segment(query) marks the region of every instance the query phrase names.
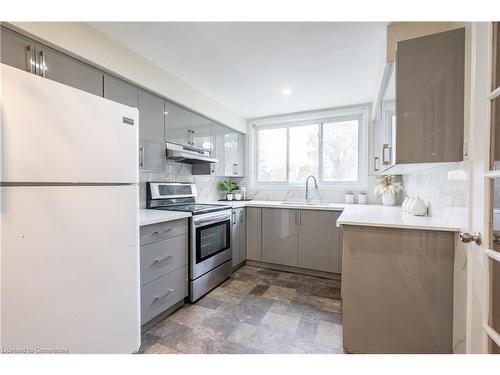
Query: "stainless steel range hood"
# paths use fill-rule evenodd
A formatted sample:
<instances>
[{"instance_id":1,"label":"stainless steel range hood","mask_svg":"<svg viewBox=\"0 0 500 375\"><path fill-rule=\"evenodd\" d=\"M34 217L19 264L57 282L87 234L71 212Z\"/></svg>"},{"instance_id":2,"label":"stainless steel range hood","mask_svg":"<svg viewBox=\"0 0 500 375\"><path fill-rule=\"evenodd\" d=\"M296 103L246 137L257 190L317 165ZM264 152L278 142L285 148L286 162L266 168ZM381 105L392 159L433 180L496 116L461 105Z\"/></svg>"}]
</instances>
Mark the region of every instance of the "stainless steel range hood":
<instances>
[{"instance_id":1,"label":"stainless steel range hood","mask_svg":"<svg viewBox=\"0 0 500 375\"><path fill-rule=\"evenodd\" d=\"M184 163L191 164L204 164L215 163L219 160L210 157L210 152L206 150L196 148L189 146L185 146L166 142L166 156L167 160Z\"/></svg>"}]
</instances>

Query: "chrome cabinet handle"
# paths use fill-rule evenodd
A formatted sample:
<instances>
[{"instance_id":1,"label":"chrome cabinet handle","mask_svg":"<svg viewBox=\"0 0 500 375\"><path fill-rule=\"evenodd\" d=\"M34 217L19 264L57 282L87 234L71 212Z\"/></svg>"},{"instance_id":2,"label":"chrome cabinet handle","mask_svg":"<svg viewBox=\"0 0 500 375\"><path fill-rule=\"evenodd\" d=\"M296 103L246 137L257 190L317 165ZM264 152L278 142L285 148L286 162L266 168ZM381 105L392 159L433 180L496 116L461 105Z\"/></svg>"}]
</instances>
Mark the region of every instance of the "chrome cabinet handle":
<instances>
[{"instance_id":1,"label":"chrome cabinet handle","mask_svg":"<svg viewBox=\"0 0 500 375\"><path fill-rule=\"evenodd\" d=\"M165 298L173 292L176 290L172 289L168 289L166 293L164 295L160 296L155 296L154 301L153 299L153 303L157 301L159 301Z\"/></svg>"},{"instance_id":2,"label":"chrome cabinet handle","mask_svg":"<svg viewBox=\"0 0 500 375\"><path fill-rule=\"evenodd\" d=\"M144 166L144 148L142 145L139 149L139 163L140 167Z\"/></svg>"},{"instance_id":3,"label":"chrome cabinet handle","mask_svg":"<svg viewBox=\"0 0 500 375\"><path fill-rule=\"evenodd\" d=\"M44 51L40 51L39 55L40 57L40 61L39 65L41 69L41 73L42 77L46 77L46 73L47 67L45 57L45 55Z\"/></svg>"},{"instance_id":4,"label":"chrome cabinet handle","mask_svg":"<svg viewBox=\"0 0 500 375\"><path fill-rule=\"evenodd\" d=\"M236 223L236 213L234 210L232 213L233 223L234 226Z\"/></svg>"},{"instance_id":5,"label":"chrome cabinet handle","mask_svg":"<svg viewBox=\"0 0 500 375\"><path fill-rule=\"evenodd\" d=\"M374 171L379 171L379 157L374 157Z\"/></svg>"},{"instance_id":6,"label":"chrome cabinet handle","mask_svg":"<svg viewBox=\"0 0 500 375\"><path fill-rule=\"evenodd\" d=\"M390 165L391 161L391 144L385 144L383 145L382 160L382 164L385 165ZM388 158L386 161L386 151L388 151Z\"/></svg>"},{"instance_id":7,"label":"chrome cabinet handle","mask_svg":"<svg viewBox=\"0 0 500 375\"><path fill-rule=\"evenodd\" d=\"M33 73L34 63L32 55L31 47L32 46L28 45L26 47L26 56L27 70L29 73Z\"/></svg>"},{"instance_id":8,"label":"chrome cabinet handle","mask_svg":"<svg viewBox=\"0 0 500 375\"><path fill-rule=\"evenodd\" d=\"M162 231L156 231L152 233L155 235L159 235L163 233L167 233L173 230L171 229L173 228L167 228L166 230Z\"/></svg>"},{"instance_id":9,"label":"chrome cabinet handle","mask_svg":"<svg viewBox=\"0 0 500 375\"><path fill-rule=\"evenodd\" d=\"M236 164L233 164L233 173L234 175L238 174L238 164L234 163Z\"/></svg>"},{"instance_id":10,"label":"chrome cabinet handle","mask_svg":"<svg viewBox=\"0 0 500 375\"><path fill-rule=\"evenodd\" d=\"M301 211L298 212L299 218L299 226L301 226L301 221L302 223L301 218Z\"/></svg>"},{"instance_id":11,"label":"chrome cabinet handle","mask_svg":"<svg viewBox=\"0 0 500 375\"><path fill-rule=\"evenodd\" d=\"M297 227L298 220L297 215L297 211L294 211L294 218L295 224Z\"/></svg>"},{"instance_id":12,"label":"chrome cabinet handle","mask_svg":"<svg viewBox=\"0 0 500 375\"><path fill-rule=\"evenodd\" d=\"M170 253L169 255L165 256L167 257L155 259L153 262L153 264L161 263L170 259L173 257Z\"/></svg>"},{"instance_id":13,"label":"chrome cabinet handle","mask_svg":"<svg viewBox=\"0 0 500 375\"><path fill-rule=\"evenodd\" d=\"M473 241L478 245L482 244L481 243L481 235L480 233L476 233L472 234L465 232L461 232L460 235L460 239L462 243L469 243Z\"/></svg>"}]
</instances>

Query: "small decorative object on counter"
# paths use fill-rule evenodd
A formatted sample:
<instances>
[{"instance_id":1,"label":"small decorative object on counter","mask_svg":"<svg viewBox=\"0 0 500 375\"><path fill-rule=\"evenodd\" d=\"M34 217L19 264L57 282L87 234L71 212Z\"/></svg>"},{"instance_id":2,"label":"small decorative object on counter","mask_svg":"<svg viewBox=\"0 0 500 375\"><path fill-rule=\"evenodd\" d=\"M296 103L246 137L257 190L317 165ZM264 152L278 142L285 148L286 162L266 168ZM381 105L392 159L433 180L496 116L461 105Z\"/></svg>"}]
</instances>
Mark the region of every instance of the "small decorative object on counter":
<instances>
[{"instance_id":1,"label":"small decorative object on counter","mask_svg":"<svg viewBox=\"0 0 500 375\"><path fill-rule=\"evenodd\" d=\"M357 203L361 205L366 205L367 203L367 194L363 192L359 193L358 192L357 199Z\"/></svg>"},{"instance_id":2,"label":"small decorative object on counter","mask_svg":"<svg viewBox=\"0 0 500 375\"><path fill-rule=\"evenodd\" d=\"M426 216L428 211L428 209L424 201L419 197L415 198L416 197L407 197L404 201L402 207L403 211L414 216Z\"/></svg>"},{"instance_id":3,"label":"small decorative object on counter","mask_svg":"<svg viewBox=\"0 0 500 375\"><path fill-rule=\"evenodd\" d=\"M234 195L234 199L238 201L240 201L242 198L242 194L240 193L235 193Z\"/></svg>"},{"instance_id":4,"label":"small decorative object on counter","mask_svg":"<svg viewBox=\"0 0 500 375\"><path fill-rule=\"evenodd\" d=\"M396 201L396 196L398 193L403 191L403 186L398 180L397 176L387 175L388 176L383 176L378 179L378 184L375 188L375 193L382 196L382 204L387 206L391 206L395 205Z\"/></svg>"},{"instance_id":5,"label":"small decorative object on counter","mask_svg":"<svg viewBox=\"0 0 500 375\"><path fill-rule=\"evenodd\" d=\"M345 196L345 203L348 204L353 204L354 202L354 194L352 193L346 193Z\"/></svg>"},{"instance_id":6,"label":"small decorative object on counter","mask_svg":"<svg viewBox=\"0 0 500 375\"><path fill-rule=\"evenodd\" d=\"M240 191L241 189L242 198L240 199L245 200L247 199L246 194L246 187L241 187Z\"/></svg>"},{"instance_id":7,"label":"small decorative object on counter","mask_svg":"<svg viewBox=\"0 0 500 375\"><path fill-rule=\"evenodd\" d=\"M220 191L226 194L226 199L229 201L233 200L234 194L233 196L233 192L239 190L239 187L237 183L229 180L225 180L221 182L220 182L218 186ZM241 195L240 198L241 200Z\"/></svg>"}]
</instances>

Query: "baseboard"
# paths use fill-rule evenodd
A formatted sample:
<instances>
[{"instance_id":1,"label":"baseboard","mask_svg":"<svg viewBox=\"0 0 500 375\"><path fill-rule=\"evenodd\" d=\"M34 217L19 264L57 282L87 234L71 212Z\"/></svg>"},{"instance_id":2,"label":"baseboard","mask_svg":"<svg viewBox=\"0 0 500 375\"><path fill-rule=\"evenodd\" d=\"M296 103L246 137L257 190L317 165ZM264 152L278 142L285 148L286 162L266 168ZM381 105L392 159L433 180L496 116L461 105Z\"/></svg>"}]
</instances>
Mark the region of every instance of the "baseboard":
<instances>
[{"instance_id":1,"label":"baseboard","mask_svg":"<svg viewBox=\"0 0 500 375\"><path fill-rule=\"evenodd\" d=\"M297 267L281 265L270 263L262 262L251 260L246 260L245 263L246 265L264 268L280 271L283 271L292 273L303 274L303 275L319 277L341 281L341 274L327 272L307 269Z\"/></svg>"}]
</instances>

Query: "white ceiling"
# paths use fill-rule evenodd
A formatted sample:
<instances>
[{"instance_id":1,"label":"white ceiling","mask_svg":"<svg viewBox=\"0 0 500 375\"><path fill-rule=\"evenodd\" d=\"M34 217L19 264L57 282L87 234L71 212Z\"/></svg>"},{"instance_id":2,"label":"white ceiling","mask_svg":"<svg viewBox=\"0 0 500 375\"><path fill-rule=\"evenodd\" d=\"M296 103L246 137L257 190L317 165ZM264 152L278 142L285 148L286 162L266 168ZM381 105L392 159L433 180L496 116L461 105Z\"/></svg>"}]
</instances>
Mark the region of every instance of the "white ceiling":
<instances>
[{"instance_id":1,"label":"white ceiling","mask_svg":"<svg viewBox=\"0 0 500 375\"><path fill-rule=\"evenodd\" d=\"M156 23L132 22L90 23L95 28L182 79L244 118L248 118L315 109L372 102L378 91L385 62L386 23L275 23L166 22ZM287 97L282 94L283 87L290 87L294 92Z\"/></svg>"}]
</instances>

